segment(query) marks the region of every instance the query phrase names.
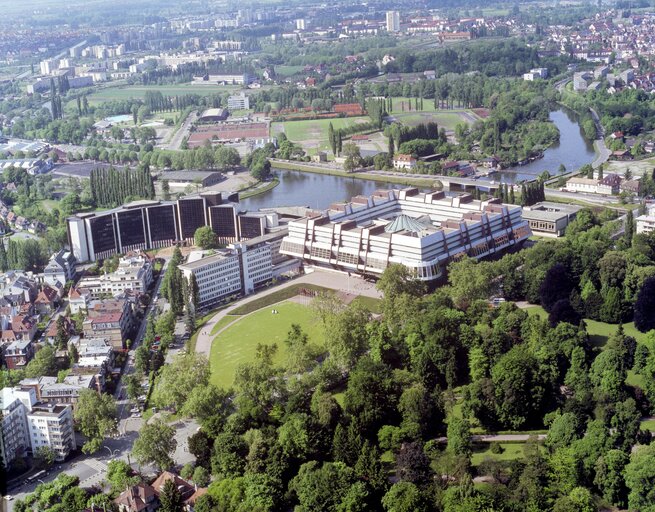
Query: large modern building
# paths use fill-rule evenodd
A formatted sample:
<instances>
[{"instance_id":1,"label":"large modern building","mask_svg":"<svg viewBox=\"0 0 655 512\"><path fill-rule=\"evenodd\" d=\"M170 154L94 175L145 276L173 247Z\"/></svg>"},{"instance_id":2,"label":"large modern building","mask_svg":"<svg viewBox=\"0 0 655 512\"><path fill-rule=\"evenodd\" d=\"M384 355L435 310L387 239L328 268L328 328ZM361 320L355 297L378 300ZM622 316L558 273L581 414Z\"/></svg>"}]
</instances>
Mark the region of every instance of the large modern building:
<instances>
[{"instance_id":1,"label":"large modern building","mask_svg":"<svg viewBox=\"0 0 655 512\"><path fill-rule=\"evenodd\" d=\"M92 213L81 213L68 218L67 223L69 244L76 259L80 262L94 261L133 250L145 250L167 247L177 243L192 243L196 229L203 226L211 226L218 237L220 243L226 244L262 236L268 224L266 215L255 213L243 213L238 211L238 194L228 194L217 192L204 192L202 193L183 197L175 201L158 201L154 200L136 201L108 211Z\"/></svg>"},{"instance_id":2,"label":"large modern building","mask_svg":"<svg viewBox=\"0 0 655 512\"><path fill-rule=\"evenodd\" d=\"M583 207L561 203L545 202L540 202L528 207L523 207L522 217L527 220L532 231L539 234L555 236L562 236L569 223L574 220L577 214Z\"/></svg>"},{"instance_id":3,"label":"large modern building","mask_svg":"<svg viewBox=\"0 0 655 512\"><path fill-rule=\"evenodd\" d=\"M400 16L398 11L386 11L386 27L388 32L400 32Z\"/></svg>"},{"instance_id":4,"label":"large modern building","mask_svg":"<svg viewBox=\"0 0 655 512\"><path fill-rule=\"evenodd\" d=\"M296 271L300 266L298 261L280 254L281 241L287 233L287 229L281 228L263 236L232 244L226 249L206 252L196 255L191 255L187 263L180 265L180 269L188 280L193 273L198 284L199 296L199 307L203 309L213 306L233 296L251 293L258 287L285 273Z\"/></svg>"},{"instance_id":5,"label":"large modern building","mask_svg":"<svg viewBox=\"0 0 655 512\"><path fill-rule=\"evenodd\" d=\"M132 290L140 293L144 293L148 290L153 278L153 274L152 265L149 259L145 255L133 253L121 259L115 272L93 276L87 276L82 278L78 283L78 287L89 290L92 299L98 299L112 297L119 295L127 290Z\"/></svg>"},{"instance_id":6,"label":"large modern building","mask_svg":"<svg viewBox=\"0 0 655 512\"><path fill-rule=\"evenodd\" d=\"M501 204L497 198L479 202L467 194L448 198L443 192L421 193L416 188L378 191L369 197L357 196L347 203L334 204L326 211L316 216L290 221L288 235L282 242L281 253L303 259L307 263L378 276L392 263L404 264L421 280L428 281L440 278L445 267L452 260L467 256L479 259L519 245L531 235L530 227L522 217L520 206Z\"/></svg>"},{"instance_id":7,"label":"large modern building","mask_svg":"<svg viewBox=\"0 0 655 512\"><path fill-rule=\"evenodd\" d=\"M33 454L40 448L46 446L54 450L56 459L60 461L65 459L76 446L73 426L72 409L70 405L38 403L34 387L18 387L16 388L3 388L0 392L0 403L2 411L2 431L0 435L0 456L5 467L9 465L14 459L29 452Z\"/></svg>"}]
</instances>

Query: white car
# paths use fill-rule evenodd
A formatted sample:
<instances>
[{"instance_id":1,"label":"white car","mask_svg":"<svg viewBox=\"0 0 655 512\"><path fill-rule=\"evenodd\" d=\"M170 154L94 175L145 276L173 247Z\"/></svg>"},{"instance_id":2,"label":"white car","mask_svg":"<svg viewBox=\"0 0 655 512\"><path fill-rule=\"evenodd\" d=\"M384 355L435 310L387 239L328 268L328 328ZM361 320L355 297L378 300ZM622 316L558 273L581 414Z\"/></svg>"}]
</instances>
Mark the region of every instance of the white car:
<instances>
[{"instance_id":1,"label":"white car","mask_svg":"<svg viewBox=\"0 0 655 512\"><path fill-rule=\"evenodd\" d=\"M137 412L136 413L132 413L131 417L134 418L140 418L142 416L141 413Z\"/></svg>"},{"instance_id":2,"label":"white car","mask_svg":"<svg viewBox=\"0 0 655 512\"><path fill-rule=\"evenodd\" d=\"M15 498L11 495L8 495L4 496L4 499L8 501L10 501L14 499Z\"/></svg>"}]
</instances>

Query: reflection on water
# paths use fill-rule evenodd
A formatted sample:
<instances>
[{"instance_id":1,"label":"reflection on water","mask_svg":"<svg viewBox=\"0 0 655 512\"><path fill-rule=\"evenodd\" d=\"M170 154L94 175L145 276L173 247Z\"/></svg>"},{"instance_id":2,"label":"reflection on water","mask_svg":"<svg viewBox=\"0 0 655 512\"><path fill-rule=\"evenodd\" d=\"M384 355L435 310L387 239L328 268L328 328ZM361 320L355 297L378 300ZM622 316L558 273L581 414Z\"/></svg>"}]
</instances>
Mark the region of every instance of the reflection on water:
<instances>
[{"instance_id":1,"label":"reflection on water","mask_svg":"<svg viewBox=\"0 0 655 512\"><path fill-rule=\"evenodd\" d=\"M547 170L552 176L557 174L560 164L564 164L567 170L577 169L593 161L595 156L593 144L584 138L582 129L578 122L578 117L575 112L563 108L550 113L550 118L560 130L560 140L548 148L544 153L544 157L527 165L514 168L512 173L503 172L495 176L500 176L502 182L512 183L527 179L531 179Z\"/></svg>"},{"instance_id":2,"label":"reflection on water","mask_svg":"<svg viewBox=\"0 0 655 512\"><path fill-rule=\"evenodd\" d=\"M291 206L305 206L318 209L327 208L331 203L348 200L356 195L371 195L375 190L385 189L404 188L403 185L344 177L275 169L280 181L279 185L270 191L252 197L241 202L243 207L251 211L266 207Z\"/></svg>"},{"instance_id":3,"label":"reflection on water","mask_svg":"<svg viewBox=\"0 0 655 512\"><path fill-rule=\"evenodd\" d=\"M280 184L272 190L242 201L242 206L251 211L266 207L291 206L304 206L320 209L326 208L332 203L347 200L356 195L371 195L375 190L382 189L403 188L403 185L336 176L284 170L275 170L280 180ZM499 176L501 181L510 183L533 178L547 169L554 176L562 162L568 170L577 169L594 160L594 146L584 138L575 113L564 108L550 113L550 118L560 130L560 141L546 150L543 158L524 166L517 167L515 172L504 172L494 176L497 181Z\"/></svg>"}]
</instances>

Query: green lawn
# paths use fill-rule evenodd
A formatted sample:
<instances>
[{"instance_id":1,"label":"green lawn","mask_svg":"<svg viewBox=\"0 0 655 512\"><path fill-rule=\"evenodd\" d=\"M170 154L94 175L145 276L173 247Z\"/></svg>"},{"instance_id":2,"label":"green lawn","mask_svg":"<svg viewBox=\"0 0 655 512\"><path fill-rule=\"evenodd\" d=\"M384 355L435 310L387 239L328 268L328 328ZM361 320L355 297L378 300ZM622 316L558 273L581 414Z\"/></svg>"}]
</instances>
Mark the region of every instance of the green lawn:
<instances>
[{"instance_id":1,"label":"green lawn","mask_svg":"<svg viewBox=\"0 0 655 512\"><path fill-rule=\"evenodd\" d=\"M219 331L240 317L241 316L235 315L226 315L214 325L210 334L215 335Z\"/></svg>"},{"instance_id":2,"label":"green lawn","mask_svg":"<svg viewBox=\"0 0 655 512\"><path fill-rule=\"evenodd\" d=\"M640 428L643 430L647 430L653 432L655 432L655 419L648 419L646 420L642 420L640 424Z\"/></svg>"},{"instance_id":3,"label":"green lawn","mask_svg":"<svg viewBox=\"0 0 655 512\"><path fill-rule=\"evenodd\" d=\"M470 123L470 119L461 116L457 113L452 111L442 112L444 111L432 113L428 112L420 113L393 113L394 118L406 125L415 126L423 123L436 122L440 128L442 127L449 131L454 131L457 124L464 123Z\"/></svg>"},{"instance_id":4,"label":"green lawn","mask_svg":"<svg viewBox=\"0 0 655 512\"><path fill-rule=\"evenodd\" d=\"M275 71L277 75L284 77L292 76L304 70L304 66L297 65L299 66L283 65L275 66Z\"/></svg>"},{"instance_id":5,"label":"green lawn","mask_svg":"<svg viewBox=\"0 0 655 512\"><path fill-rule=\"evenodd\" d=\"M605 345L609 337L616 332L618 328L618 324L610 324L589 319L585 319L591 342L596 346L601 347ZM622 324L625 334L633 337L640 343L645 343L646 334L638 331L635 327L633 322ZM539 314L542 318L548 318L548 313L540 306L529 306L526 310L530 316Z\"/></svg>"},{"instance_id":6,"label":"green lawn","mask_svg":"<svg viewBox=\"0 0 655 512\"><path fill-rule=\"evenodd\" d=\"M315 343L323 343L322 328L318 322L314 320L312 309L293 302L285 302L274 306L278 313L273 315L268 307L239 320L214 339L210 355L211 382L220 387L226 388L232 385L237 365L254 360L257 344L277 344L278 349L274 359L275 364L283 364L286 354L286 347L284 341L292 324L299 324L308 335L310 340Z\"/></svg>"},{"instance_id":7,"label":"green lawn","mask_svg":"<svg viewBox=\"0 0 655 512\"><path fill-rule=\"evenodd\" d=\"M374 314L381 314L381 307L382 303L380 299L377 299L372 297L362 296L357 296L352 302L356 302L364 307Z\"/></svg>"},{"instance_id":8,"label":"green lawn","mask_svg":"<svg viewBox=\"0 0 655 512\"><path fill-rule=\"evenodd\" d=\"M298 283L276 291L270 294L258 298L242 305L234 309L231 313L233 315L245 315L271 305L288 299L298 294L298 290L301 288L309 289L319 291L328 291L328 289L315 285Z\"/></svg>"},{"instance_id":9,"label":"green lawn","mask_svg":"<svg viewBox=\"0 0 655 512\"><path fill-rule=\"evenodd\" d=\"M99 90L88 96L88 99L91 104L97 104L112 100L120 100L132 98L144 99L146 91L157 91L165 95L171 96L189 94L207 95L229 91L235 91L241 88L240 86L229 86L186 84L180 84L178 85L147 85L149 86L136 85L117 87L107 87Z\"/></svg>"},{"instance_id":10,"label":"green lawn","mask_svg":"<svg viewBox=\"0 0 655 512\"><path fill-rule=\"evenodd\" d=\"M473 452L471 460L473 466L478 466L486 459L490 459L498 461L509 461L524 458L524 443L499 443L503 450L501 454L495 454L490 451L490 443L489 443L474 445L473 448Z\"/></svg>"},{"instance_id":11,"label":"green lawn","mask_svg":"<svg viewBox=\"0 0 655 512\"><path fill-rule=\"evenodd\" d=\"M328 127L331 122L335 130L338 129L348 127L354 124L371 122L368 117L353 117L349 118L322 119L298 121L287 121L282 123L285 133L289 140L296 142L311 140L328 141ZM271 133L279 133L275 127L280 123L273 123L271 129Z\"/></svg>"}]
</instances>

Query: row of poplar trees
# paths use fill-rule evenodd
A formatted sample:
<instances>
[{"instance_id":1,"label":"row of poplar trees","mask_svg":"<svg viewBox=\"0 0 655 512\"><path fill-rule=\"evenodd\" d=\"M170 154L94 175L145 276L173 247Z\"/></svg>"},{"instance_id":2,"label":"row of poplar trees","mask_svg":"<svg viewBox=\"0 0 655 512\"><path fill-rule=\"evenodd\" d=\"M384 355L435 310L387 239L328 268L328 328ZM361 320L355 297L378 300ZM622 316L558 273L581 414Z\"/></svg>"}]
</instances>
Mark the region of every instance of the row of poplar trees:
<instances>
[{"instance_id":1,"label":"row of poplar trees","mask_svg":"<svg viewBox=\"0 0 655 512\"><path fill-rule=\"evenodd\" d=\"M148 166L140 166L134 170L119 170L113 167L95 169L91 172L90 179L90 188L94 203L98 207L113 207L124 203L128 197L139 197L145 199L152 199L156 196L153 181Z\"/></svg>"}]
</instances>

